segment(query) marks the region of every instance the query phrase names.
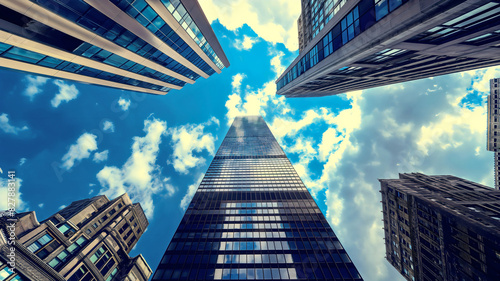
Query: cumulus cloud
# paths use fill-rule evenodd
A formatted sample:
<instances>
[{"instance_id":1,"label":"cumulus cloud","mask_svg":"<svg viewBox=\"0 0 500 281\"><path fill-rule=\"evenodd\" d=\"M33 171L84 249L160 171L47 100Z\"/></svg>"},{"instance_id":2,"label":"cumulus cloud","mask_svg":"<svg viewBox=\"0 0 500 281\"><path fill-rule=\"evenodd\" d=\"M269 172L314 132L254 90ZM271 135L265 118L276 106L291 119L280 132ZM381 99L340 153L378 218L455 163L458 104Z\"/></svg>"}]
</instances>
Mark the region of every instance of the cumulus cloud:
<instances>
[{"instance_id":1,"label":"cumulus cloud","mask_svg":"<svg viewBox=\"0 0 500 281\"><path fill-rule=\"evenodd\" d=\"M44 203L42 203L38 204L39 209L40 208L43 208L44 207Z\"/></svg>"},{"instance_id":2,"label":"cumulus cloud","mask_svg":"<svg viewBox=\"0 0 500 281\"><path fill-rule=\"evenodd\" d=\"M49 78L38 76L27 75L26 78L27 83L27 87L23 93L25 95L29 97L31 102L33 100L35 96L39 94L43 91L42 87L46 84L49 79Z\"/></svg>"},{"instance_id":3,"label":"cumulus cloud","mask_svg":"<svg viewBox=\"0 0 500 281\"><path fill-rule=\"evenodd\" d=\"M132 151L131 155L121 168L114 166L105 166L97 175L97 179L102 187L100 193L107 195L110 198L114 198L126 192L134 202L140 202L148 218L152 218L154 211L154 201L153 197L158 194L168 196L172 196L176 191L175 187L170 184L170 178L164 177L161 171L161 166L156 163L162 138L167 132L167 123L155 118L149 118L144 121L144 130L147 134L143 137L133 137Z\"/></svg>"},{"instance_id":4,"label":"cumulus cloud","mask_svg":"<svg viewBox=\"0 0 500 281\"><path fill-rule=\"evenodd\" d=\"M97 152L94 154L93 161L97 163L105 161L108 159L109 150L105 150L101 152Z\"/></svg>"},{"instance_id":5,"label":"cumulus cloud","mask_svg":"<svg viewBox=\"0 0 500 281\"><path fill-rule=\"evenodd\" d=\"M254 44L258 42L258 38L256 37L250 37L246 35L244 35L243 38L243 40L237 39L235 39L233 46L239 50L250 50L253 46Z\"/></svg>"},{"instance_id":6,"label":"cumulus cloud","mask_svg":"<svg viewBox=\"0 0 500 281\"><path fill-rule=\"evenodd\" d=\"M288 105L285 101L285 97L276 95L276 85L273 79L264 84L262 88L253 91L248 85L243 92L241 86L245 75L239 73L233 76L232 87L232 93L228 98L225 105L227 109L226 117L229 126L236 116L255 115L262 115L264 118L269 111L268 109L272 108L272 111L281 114L285 114L291 111ZM275 56L271 62L274 71L279 71L281 68L281 63L279 59L283 54L280 53Z\"/></svg>"},{"instance_id":7,"label":"cumulus cloud","mask_svg":"<svg viewBox=\"0 0 500 281\"><path fill-rule=\"evenodd\" d=\"M4 113L3 112L0 116L0 129L1 129L6 133L17 135L20 132L28 130L28 128L27 126L19 127L14 126L9 123L9 121L8 114Z\"/></svg>"},{"instance_id":8,"label":"cumulus cloud","mask_svg":"<svg viewBox=\"0 0 500 281\"><path fill-rule=\"evenodd\" d=\"M123 111L127 111L129 108L131 104L131 103L130 99L127 99L120 97L118 101L118 105L120 106Z\"/></svg>"},{"instance_id":9,"label":"cumulus cloud","mask_svg":"<svg viewBox=\"0 0 500 281\"><path fill-rule=\"evenodd\" d=\"M72 100L77 98L79 92L75 85L73 84L68 84L61 80L57 80L53 82L59 89L59 91L54 97L51 101L52 106L56 108L63 102L68 102Z\"/></svg>"},{"instance_id":10,"label":"cumulus cloud","mask_svg":"<svg viewBox=\"0 0 500 281\"><path fill-rule=\"evenodd\" d=\"M186 193L182 199L180 205L180 207L184 210L186 210L194 195L199 185L203 179L204 175L204 173L203 173L201 174L200 174L195 182L189 186Z\"/></svg>"},{"instance_id":11,"label":"cumulus cloud","mask_svg":"<svg viewBox=\"0 0 500 281\"><path fill-rule=\"evenodd\" d=\"M3 198L0 201L0 211L9 210L12 206L8 203L14 203L15 211L18 212L25 211L28 207L27 203L23 201L22 197L21 188L23 180L20 178L15 178L15 181L9 181L8 177L2 177L0 180L0 198ZM8 189L14 187L15 191L10 190ZM8 198L12 198L14 201L10 200L9 202ZM14 196L9 196L14 192ZM9 185L10 182L10 187Z\"/></svg>"},{"instance_id":12,"label":"cumulus cloud","mask_svg":"<svg viewBox=\"0 0 500 281\"><path fill-rule=\"evenodd\" d=\"M194 155L195 152L200 153L205 149L210 155L214 155L215 151L214 143L216 139L211 133L204 133L204 128L213 124L219 125L219 120L213 117L206 122L197 125L189 124L172 128L168 131L172 138L173 153L171 163L176 171L182 174L187 174L189 169L205 163L206 159L198 155Z\"/></svg>"},{"instance_id":13,"label":"cumulus cloud","mask_svg":"<svg viewBox=\"0 0 500 281\"><path fill-rule=\"evenodd\" d=\"M61 167L66 170L71 169L74 165L76 160L77 162L90 157L91 152L97 150L96 135L88 133L83 133L77 140L75 144L71 145L68 151L62 158L63 163L62 163Z\"/></svg>"},{"instance_id":14,"label":"cumulus cloud","mask_svg":"<svg viewBox=\"0 0 500 281\"><path fill-rule=\"evenodd\" d=\"M283 43L289 50L293 51L298 48L297 27L297 21L301 10L300 1L278 0L269 1L259 0L208 0L204 1L199 1L210 23L217 20L228 29L233 31L237 30L245 25L249 26L257 35L265 40L274 44L279 43Z\"/></svg>"},{"instance_id":15,"label":"cumulus cloud","mask_svg":"<svg viewBox=\"0 0 500 281\"><path fill-rule=\"evenodd\" d=\"M477 153L477 145L486 143L486 111L483 98L480 103L463 105L461 101L471 95L475 95L474 89L480 89L479 85L471 86L471 81L490 71L481 70L472 74L462 73L369 90L349 95L351 107L336 114L329 128L323 131L321 142L312 145L318 152L317 160L323 167L321 174L311 178L321 189L326 188L327 217L332 224L334 229L363 275L369 276L374 280L402 280L384 259L383 229L378 178L397 178L399 172L422 172L428 174L450 174L486 184L491 185L493 176L493 166L490 161L492 156L487 153ZM366 253L379 258L366 260Z\"/></svg>"},{"instance_id":16,"label":"cumulus cloud","mask_svg":"<svg viewBox=\"0 0 500 281\"><path fill-rule=\"evenodd\" d=\"M103 131L108 132L113 132L115 131L115 127L113 123L114 122L112 122L108 120L107 120L103 122Z\"/></svg>"}]
</instances>

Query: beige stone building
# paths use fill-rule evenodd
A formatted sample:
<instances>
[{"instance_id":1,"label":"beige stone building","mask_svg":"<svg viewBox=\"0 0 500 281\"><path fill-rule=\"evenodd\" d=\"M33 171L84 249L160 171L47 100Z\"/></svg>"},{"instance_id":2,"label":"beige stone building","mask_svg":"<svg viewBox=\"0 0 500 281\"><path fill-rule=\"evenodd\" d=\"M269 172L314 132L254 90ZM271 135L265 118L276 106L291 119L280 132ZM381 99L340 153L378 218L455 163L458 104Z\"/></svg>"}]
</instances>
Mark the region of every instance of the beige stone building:
<instances>
[{"instance_id":1,"label":"beige stone building","mask_svg":"<svg viewBox=\"0 0 500 281\"><path fill-rule=\"evenodd\" d=\"M42 222L38 222L35 212L18 213L12 216L5 212L0 219L0 280L10 281L17 280L68 280L72 281L113 280L143 281L148 280L152 272L142 255L130 258L129 253L148 226L148 221L139 203L133 204L126 193L111 201L103 195L74 202ZM17 238L13 244L11 237Z\"/></svg>"}]
</instances>

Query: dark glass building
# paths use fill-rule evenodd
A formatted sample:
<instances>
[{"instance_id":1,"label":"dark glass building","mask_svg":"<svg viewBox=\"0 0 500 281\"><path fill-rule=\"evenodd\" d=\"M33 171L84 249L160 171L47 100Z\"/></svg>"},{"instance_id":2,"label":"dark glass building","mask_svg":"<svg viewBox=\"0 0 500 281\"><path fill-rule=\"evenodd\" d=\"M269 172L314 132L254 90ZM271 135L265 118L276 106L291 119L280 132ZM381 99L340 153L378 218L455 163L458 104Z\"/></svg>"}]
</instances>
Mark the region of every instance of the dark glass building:
<instances>
[{"instance_id":1,"label":"dark glass building","mask_svg":"<svg viewBox=\"0 0 500 281\"><path fill-rule=\"evenodd\" d=\"M293 97L310 97L331 95L452 73L500 64L500 1L496 0L316 0L302 0L302 12L298 22L300 54L277 80L277 94Z\"/></svg>"},{"instance_id":2,"label":"dark glass building","mask_svg":"<svg viewBox=\"0 0 500 281\"><path fill-rule=\"evenodd\" d=\"M350 280L362 280L355 266L291 164L287 157L277 142L262 117L240 117L235 119L205 175L161 261L152 279L156 280Z\"/></svg>"},{"instance_id":3,"label":"dark glass building","mask_svg":"<svg viewBox=\"0 0 500 281\"><path fill-rule=\"evenodd\" d=\"M500 280L500 191L464 179L449 175L429 176L418 173L400 174L400 179L381 179L381 187L385 234L386 258L407 280L468 281Z\"/></svg>"},{"instance_id":4,"label":"dark glass building","mask_svg":"<svg viewBox=\"0 0 500 281\"><path fill-rule=\"evenodd\" d=\"M72 0L68 1L54 0L18 0L14 1L0 1L0 67L20 70L51 77L66 79L134 91L164 95L171 89L181 89L186 83L191 84L200 77L207 78L215 73L220 73L229 63L214 33L197 0Z\"/></svg>"}]
</instances>

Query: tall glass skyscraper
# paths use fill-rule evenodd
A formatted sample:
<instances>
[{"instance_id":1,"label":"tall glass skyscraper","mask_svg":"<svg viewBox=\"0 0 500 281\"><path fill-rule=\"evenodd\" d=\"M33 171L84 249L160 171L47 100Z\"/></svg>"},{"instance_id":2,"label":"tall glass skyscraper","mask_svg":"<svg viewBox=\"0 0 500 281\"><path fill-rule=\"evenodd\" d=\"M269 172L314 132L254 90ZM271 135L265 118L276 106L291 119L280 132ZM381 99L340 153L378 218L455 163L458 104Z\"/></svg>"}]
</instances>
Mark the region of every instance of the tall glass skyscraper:
<instances>
[{"instance_id":1,"label":"tall glass skyscraper","mask_svg":"<svg viewBox=\"0 0 500 281\"><path fill-rule=\"evenodd\" d=\"M153 277L153 280L310 280L362 280L356 268L318 207L264 121L262 117L240 117L235 119L190 204Z\"/></svg>"},{"instance_id":2,"label":"tall glass skyscraper","mask_svg":"<svg viewBox=\"0 0 500 281\"><path fill-rule=\"evenodd\" d=\"M73 0L69 1L55 0L0 0L0 67L15 69L41 75L135 91L163 95L172 89L180 89L186 84L192 84L200 77L206 78L230 65L216 37L197 0Z\"/></svg>"}]
</instances>

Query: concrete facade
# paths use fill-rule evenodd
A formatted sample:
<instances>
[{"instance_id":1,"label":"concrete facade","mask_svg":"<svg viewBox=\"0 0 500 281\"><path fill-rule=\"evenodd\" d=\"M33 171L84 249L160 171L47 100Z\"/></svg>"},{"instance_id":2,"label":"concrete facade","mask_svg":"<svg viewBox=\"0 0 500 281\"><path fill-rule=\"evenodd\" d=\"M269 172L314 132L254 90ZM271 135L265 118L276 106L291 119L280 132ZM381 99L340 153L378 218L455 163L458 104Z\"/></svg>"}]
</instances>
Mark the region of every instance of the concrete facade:
<instances>
[{"instance_id":1,"label":"concrete facade","mask_svg":"<svg viewBox=\"0 0 500 281\"><path fill-rule=\"evenodd\" d=\"M293 97L307 97L331 95L452 73L500 64L500 32L500 2L484 0L403 0L397 1L375 0L358 0L346 2L300 52L299 56L277 80L277 94ZM304 10L302 14L302 26L308 26L304 22ZM386 12L380 12L381 7L385 7ZM349 26L349 20L354 23Z\"/></svg>"},{"instance_id":2,"label":"concrete facade","mask_svg":"<svg viewBox=\"0 0 500 281\"><path fill-rule=\"evenodd\" d=\"M127 194L125 194L111 201L103 195L74 202L42 222L38 222L34 212L21 213L11 216L6 212L0 220L0 271L4 270L9 276L6 280L68 280L72 281L95 280L108 280L147 281L152 273L147 263L141 255L131 258L128 254L146 230L148 222L139 203L133 204ZM11 247L15 247L15 271L8 269L13 266L9 264ZM8 243L15 233L15 244Z\"/></svg>"},{"instance_id":3,"label":"concrete facade","mask_svg":"<svg viewBox=\"0 0 500 281\"><path fill-rule=\"evenodd\" d=\"M494 167L495 187L497 190L500 189L500 175L499 171L500 163L500 114L499 110L500 102L500 78L490 79L490 94L488 97L488 107L487 140L487 150L494 152Z\"/></svg>"},{"instance_id":4,"label":"concrete facade","mask_svg":"<svg viewBox=\"0 0 500 281\"><path fill-rule=\"evenodd\" d=\"M101 1L96 0L74 1L40 1L20 0L16 1L0 0L0 67L9 68L41 75L99 85L147 93L164 95L172 89L181 89L186 83L191 84L200 77L207 78L215 73L220 73L229 63L201 8L196 0L153 0L129 1L123 0Z\"/></svg>"},{"instance_id":5,"label":"concrete facade","mask_svg":"<svg viewBox=\"0 0 500 281\"><path fill-rule=\"evenodd\" d=\"M479 280L500 280L500 191L455 176L429 176L418 173L400 174L400 179L381 179L381 187L386 253L386 259L408 280L474 281Z\"/></svg>"}]
</instances>

